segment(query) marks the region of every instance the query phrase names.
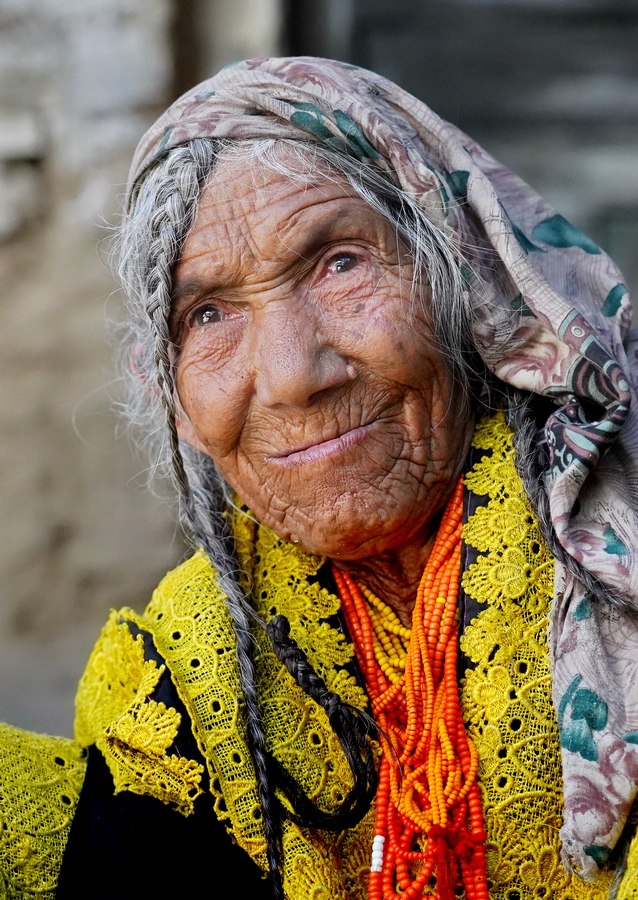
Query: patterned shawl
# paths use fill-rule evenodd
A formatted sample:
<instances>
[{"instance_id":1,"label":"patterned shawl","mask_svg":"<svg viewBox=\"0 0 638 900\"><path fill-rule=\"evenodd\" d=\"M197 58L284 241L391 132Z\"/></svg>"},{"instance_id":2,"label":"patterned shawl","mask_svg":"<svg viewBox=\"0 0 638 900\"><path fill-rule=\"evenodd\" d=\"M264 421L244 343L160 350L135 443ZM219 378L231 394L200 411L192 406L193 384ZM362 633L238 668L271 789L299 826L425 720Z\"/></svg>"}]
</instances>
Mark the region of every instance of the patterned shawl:
<instances>
[{"instance_id":1,"label":"patterned shawl","mask_svg":"<svg viewBox=\"0 0 638 900\"><path fill-rule=\"evenodd\" d=\"M463 133L398 86L369 71L330 60L302 57L247 60L228 67L179 98L143 136L134 158L129 183L129 203L144 171L169 149L198 137L229 138L281 137L317 141L388 173L393 181L416 200L433 221L461 243L475 248L468 275L480 270L483 280L480 289L468 291L475 342L488 368L504 383L551 398L554 407L544 426L548 460L543 479L555 532L563 550L625 603L617 604L597 599L558 561L550 644L563 759L565 810L562 838L566 865L585 877L593 875L615 847L635 796L638 779L638 603L638 405L632 401L636 388L636 341L629 332L631 317L630 295L620 272L600 247L554 210L524 182Z\"/></svg>"}]
</instances>

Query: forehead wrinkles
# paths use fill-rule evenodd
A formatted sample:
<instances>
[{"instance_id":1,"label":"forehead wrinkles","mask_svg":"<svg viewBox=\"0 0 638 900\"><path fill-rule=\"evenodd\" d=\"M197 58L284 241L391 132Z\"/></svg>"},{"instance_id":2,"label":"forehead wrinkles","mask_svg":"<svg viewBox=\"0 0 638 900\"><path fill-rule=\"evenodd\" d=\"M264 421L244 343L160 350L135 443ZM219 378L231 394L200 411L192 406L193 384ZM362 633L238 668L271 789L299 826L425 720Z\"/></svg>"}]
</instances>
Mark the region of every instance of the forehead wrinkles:
<instances>
[{"instance_id":1,"label":"forehead wrinkles","mask_svg":"<svg viewBox=\"0 0 638 900\"><path fill-rule=\"evenodd\" d=\"M204 262L211 276L236 279L257 275L265 264L286 261L303 254L308 236L316 230L316 240L321 240L324 225L326 233L340 221L353 222L369 209L359 198L353 197L346 183L334 178L325 180L289 178L259 166L235 163L219 167L204 189L195 222L186 240L176 272L178 279L185 264Z\"/></svg>"}]
</instances>

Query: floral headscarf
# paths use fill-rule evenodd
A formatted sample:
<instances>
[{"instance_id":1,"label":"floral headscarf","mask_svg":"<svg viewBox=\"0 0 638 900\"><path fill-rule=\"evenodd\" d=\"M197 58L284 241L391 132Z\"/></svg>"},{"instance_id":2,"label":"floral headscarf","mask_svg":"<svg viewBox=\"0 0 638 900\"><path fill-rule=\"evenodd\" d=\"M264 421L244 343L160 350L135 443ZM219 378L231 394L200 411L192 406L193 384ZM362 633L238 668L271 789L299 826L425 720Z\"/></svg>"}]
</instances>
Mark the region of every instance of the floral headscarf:
<instances>
[{"instance_id":1,"label":"floral headscarf","mask_svg":"<svg viewBox=\"0 0 638 900\"><path fill-rule=\"evenodd\" d=\"M551 634L554 699L558 715L563 758L565 813L561 835L566 864L584 877L593 876L615 846L635 796L638 782L638 547L638 421L636 400L636 342L632 340L630 295L619 270L601 248L545 203L530 187L459 130L395 84L367 70L331 60L301 57L247 60L228 67L179 98L145 134L135 154L129 182L129 202L134 202L135 186L147 168L169 150L194 138L291 138L319 142L383 170L451 237L474 235L488 251L493 277L479 291L468 291L475 342L487 367L504 383L551 398L556 407L544 425L548 461L544 477L553 527L563 550L622 602L618 605L593 597L558 559Z\"/></svg>"}]
</instances>

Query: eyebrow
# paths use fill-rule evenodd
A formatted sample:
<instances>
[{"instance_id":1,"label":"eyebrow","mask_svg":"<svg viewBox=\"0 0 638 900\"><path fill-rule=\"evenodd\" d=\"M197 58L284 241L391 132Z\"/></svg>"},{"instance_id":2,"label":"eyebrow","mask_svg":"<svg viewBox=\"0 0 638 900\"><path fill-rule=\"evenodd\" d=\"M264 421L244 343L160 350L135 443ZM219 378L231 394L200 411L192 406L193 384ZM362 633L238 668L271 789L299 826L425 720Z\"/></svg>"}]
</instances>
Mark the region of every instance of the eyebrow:
<instances>
[{"instance_id":1,"label":"eyebrow","mask_svg":"<svg viewBox=\"0 0 638 900\"><path fill-rule=\"evenodd\" d=\"M281 242L286 251L299 259L306 259L313 255L321 246L328 242L339 228L345 226L346 230L351 231L353 240L365 234L371 235L378 233L369 227L369 221L380 218L374 210L366 205L360 210L354 211L350 208L339 207L326 216L317 215L317 221L303 240L299 240L295 249L291 245L289 234L294 233L296 214L284 225L284 234L281 238ZM203 280L195 277L191 277L177 283L174 280L171 295L171 319L178 315L180 306L193 298L213 293L222 286L207 279ZM348 241L348 235L344 234L338 239ZM338 198L346 201L354 198Z\"/></svg>"},{"instance_id":2,"label":"eyebrow","mask_svg":"<svg viewBox=\"0 0 638 900\"><path fill-rule=\"evenodd\" d=\"M200 279L190 278L177 284L174 281L171 292L171 312L174 312L177 307L185 300L197 296L202 293L208 288Z\"/></svg>"}]
</instances>

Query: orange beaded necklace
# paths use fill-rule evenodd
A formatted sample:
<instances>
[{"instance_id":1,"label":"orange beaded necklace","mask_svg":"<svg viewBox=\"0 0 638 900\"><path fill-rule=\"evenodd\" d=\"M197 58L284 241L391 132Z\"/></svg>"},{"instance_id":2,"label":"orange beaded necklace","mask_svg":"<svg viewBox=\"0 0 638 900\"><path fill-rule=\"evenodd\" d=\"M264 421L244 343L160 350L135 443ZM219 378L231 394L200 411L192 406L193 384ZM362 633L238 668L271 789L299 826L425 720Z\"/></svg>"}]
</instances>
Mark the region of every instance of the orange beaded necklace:
<instances>
[{"instance_id":1,"label":"orange beaded necklace","mask_svg":"<svg viewBox=\"0 0 638 900\"><path fill-rule=\"evenodd\" d=\"M444 900L451 900L460 882L468 900L487 900L485 834L480 793L477 781L478 760L476 750L466 733L461 712L457 674L458 606L461 542L463 483L461 479L448 503L418 589L410 630L403 628L395 613L366 588L360 588L346 573L333 569L347 622L372 705L372 711L379 728L382 753L376 801L375 829L369 884L369 900L411 900L424 894Z\"/></svg>"}]
</instances>

